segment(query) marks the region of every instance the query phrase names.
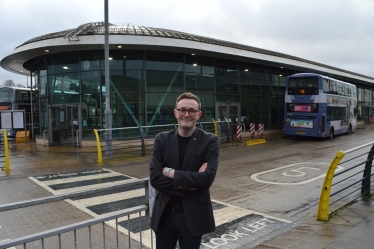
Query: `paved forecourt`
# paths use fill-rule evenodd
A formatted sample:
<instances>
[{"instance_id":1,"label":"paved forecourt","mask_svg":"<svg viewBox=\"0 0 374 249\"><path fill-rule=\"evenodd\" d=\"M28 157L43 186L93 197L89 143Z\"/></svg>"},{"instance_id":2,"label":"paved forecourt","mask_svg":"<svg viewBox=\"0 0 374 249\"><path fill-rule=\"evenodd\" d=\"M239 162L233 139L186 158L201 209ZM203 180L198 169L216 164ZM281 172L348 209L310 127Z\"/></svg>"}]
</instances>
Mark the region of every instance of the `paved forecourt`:
<instances>
[{"instance_id":1,"label":"paved forecourt","mask_svg":"<svg viewBox=\"0 0 374 249\"><path fill-rule=\"evenodd\" d=\"M201 248L235 248L253 241L270 233L281 227L291 223L291 221L276 218L247 209L238 207L215 200L213 200L213 206L217 229L214 233L208 234L203 236ZM118 183L129 181L133 181L135 178L107 169L100 169L86 171L29 177L33 181L53 194L59 194L98 188L110 185L114 182ZM115 211L144 204L145 198L144 186L136 185L111 191L102 192L92 195L87 195L77 198L67 199L66 201L77 208L94 217L104 214L108 214ZM137 214L131 215L128 222L128 217L119 218L119 231L137 241L140 240L140 232L142 232L142 241L145 246L151 248L151 230L149 224L149 219L142 213L141 217ZM114 229L116 226L114 220L106 223ZM141 228L138 226L141 221ZM152 239L156 238L153 234Z\"/></svg>"}]
</instances>

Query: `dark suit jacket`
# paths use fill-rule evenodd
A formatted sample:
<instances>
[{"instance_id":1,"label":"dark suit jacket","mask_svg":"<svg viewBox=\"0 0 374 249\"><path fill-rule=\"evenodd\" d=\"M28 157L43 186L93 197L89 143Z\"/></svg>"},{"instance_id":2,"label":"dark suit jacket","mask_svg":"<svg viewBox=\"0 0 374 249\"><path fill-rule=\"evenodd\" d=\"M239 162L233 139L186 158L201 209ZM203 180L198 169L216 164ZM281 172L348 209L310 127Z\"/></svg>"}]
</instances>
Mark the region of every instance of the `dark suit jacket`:
<instances>
[{"instance_id":1,"label":"dark suit jacket","mask_svg":"<svg viewBox=\"0 0 374 249\"><path fill-rule=\"evenodd\" d=\"M174 179L169 178L163 175L162 170L165 167L175 168L179 164L178 145L178 131L174 130L160 133L156 136L153 149L152 158L150 164L150 177L151 185L157 190L151 220L151 228L156 231L162 214L171 196L173 195L181 197L185 215L189 229L192 235L197 236L215 231L215 225L212 206L209 189L213 182L218 168L219 144L218 137L211 133L208 133L198 128L196 128L189 141L183 161L182 170L175 170ZM199 168L207 161L208 166L205 172L198 172ZM194 188L198 190L189 190Z\"/></svg>"}]
</instances>

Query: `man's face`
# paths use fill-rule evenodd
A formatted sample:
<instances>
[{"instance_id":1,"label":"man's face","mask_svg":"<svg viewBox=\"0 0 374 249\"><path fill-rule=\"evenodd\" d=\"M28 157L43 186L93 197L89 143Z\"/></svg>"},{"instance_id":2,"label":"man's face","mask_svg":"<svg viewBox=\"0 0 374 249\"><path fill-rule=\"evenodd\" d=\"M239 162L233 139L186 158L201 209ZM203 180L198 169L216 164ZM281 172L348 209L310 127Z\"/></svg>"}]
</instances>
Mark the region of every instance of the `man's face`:
<instances>
[{"instance_id":1,"label":"man's face","mask_svg":"<svg viewBox=\"0 0 374 249\"><path fill-rule=\"evenodd\" d=\"M197 120L199 119L202 113L199 110L199 106L197 101L193 99L189 99L185 98L185 99L180 100L177 105L177 107L174 111L175 116L178 122L178 125L182 128L194 128L196 125ZM183 115L179 114L177 109L179 109L179 111L185 111L186 113ZM195 110L197 110L197 111L194 117L193 115ZM188 111L186 110L191 110L191 112L186 112Z\"/></svg>"}]
</instances>

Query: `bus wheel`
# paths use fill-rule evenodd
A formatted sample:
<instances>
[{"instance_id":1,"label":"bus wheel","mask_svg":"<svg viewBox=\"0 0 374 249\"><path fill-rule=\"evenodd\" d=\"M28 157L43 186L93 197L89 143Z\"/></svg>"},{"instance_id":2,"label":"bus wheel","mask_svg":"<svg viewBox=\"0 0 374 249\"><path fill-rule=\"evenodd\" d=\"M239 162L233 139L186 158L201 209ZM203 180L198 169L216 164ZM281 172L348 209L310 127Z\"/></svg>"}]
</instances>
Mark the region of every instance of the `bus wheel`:
<instances>
[{"instance_id":1,"label":"bus wheel","mask_svg":"<svg viewBox=\"0 0 374 249\"><path fill-rule=\"evenodd\" d=\"M332 128L331 127L330 132L329 138L332 139L333 139L334 135L334 129Z\"/></svg>"}]
</instances>

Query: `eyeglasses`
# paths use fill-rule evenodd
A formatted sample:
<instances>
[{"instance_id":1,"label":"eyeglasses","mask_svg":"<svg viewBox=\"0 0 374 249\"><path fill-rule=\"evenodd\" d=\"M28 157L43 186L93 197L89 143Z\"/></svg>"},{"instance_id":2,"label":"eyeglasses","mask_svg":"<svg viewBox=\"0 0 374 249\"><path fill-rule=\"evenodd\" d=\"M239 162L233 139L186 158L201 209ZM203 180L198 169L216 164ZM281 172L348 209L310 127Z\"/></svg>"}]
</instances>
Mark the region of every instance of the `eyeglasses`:
<instances>
[{"instance_id":1,"label":"eyeglasses","mask_svg":"<svg viewBox=\"0 0 374 249\"><path fill-rule=\"evenodd\" d=\"M198 110L192 109L187 110L185 109L175 109L177 110L179 115L183 116L188 112L191 117L195 116L197 112L199 112Z\"/></svg>"}]
</instances>

